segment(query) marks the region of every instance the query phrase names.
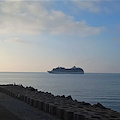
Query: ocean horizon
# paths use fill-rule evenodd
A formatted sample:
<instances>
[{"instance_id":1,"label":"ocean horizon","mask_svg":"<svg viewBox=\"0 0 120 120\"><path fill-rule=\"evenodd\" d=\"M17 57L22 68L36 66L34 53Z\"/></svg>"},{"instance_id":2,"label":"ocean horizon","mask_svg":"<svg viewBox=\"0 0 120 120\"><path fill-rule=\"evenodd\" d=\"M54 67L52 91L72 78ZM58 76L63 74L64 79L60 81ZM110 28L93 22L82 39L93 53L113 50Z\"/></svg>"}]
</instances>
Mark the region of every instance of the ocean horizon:
<instances>
[{"instance_id":1,"label":"ocean horizon","mask_svg":"<svg viewBox=\"0 0 120 120\"><path fill-rule=\"evenodd\" d=\"M87 102L91 104L95 104L99 102L104 105L104 106L113 110L120 111L120 87L120 73L95 73L75 74L50 74L46 72L0 72L0 84L16 84L20 85L21 84L26 87L27 86L31 86L39 90L39 91L50 92L55 95L64 95L66 96L71 95L73 99L75 99L81 102L83 101Z\"/></svg>"}]
</instances>

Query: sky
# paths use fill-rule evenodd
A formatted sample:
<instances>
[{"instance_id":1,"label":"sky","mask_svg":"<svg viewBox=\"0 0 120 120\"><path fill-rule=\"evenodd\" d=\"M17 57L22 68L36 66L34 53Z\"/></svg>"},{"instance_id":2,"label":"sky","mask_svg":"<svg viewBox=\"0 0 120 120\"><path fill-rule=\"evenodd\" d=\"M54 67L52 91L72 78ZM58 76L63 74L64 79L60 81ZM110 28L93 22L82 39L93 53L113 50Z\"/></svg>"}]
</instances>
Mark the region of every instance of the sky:
<instances>
[{"instance_id":1,"label":"sky","mask_svg":"<svg viewBox=\"0 0 120 120\"><path fill-rule=\"evenodd\" d=\"M19 0L1 0L0 3L0 72L45 72L59 66L69 68L75 66L83 68L86 73L120 73L120 6L120 0L54 0Z\"/></svg>"}]
</instances>

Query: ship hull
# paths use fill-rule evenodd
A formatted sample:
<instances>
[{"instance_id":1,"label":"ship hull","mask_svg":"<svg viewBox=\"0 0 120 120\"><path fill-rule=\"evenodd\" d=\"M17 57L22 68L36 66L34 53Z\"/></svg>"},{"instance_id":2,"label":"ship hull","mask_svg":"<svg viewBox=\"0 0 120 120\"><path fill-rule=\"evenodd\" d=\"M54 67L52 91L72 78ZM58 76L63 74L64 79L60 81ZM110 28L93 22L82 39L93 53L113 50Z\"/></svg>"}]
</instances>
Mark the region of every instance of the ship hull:
<instances>
[{"instance_id":1,"label":"ship hull","mask_svg":"<svg viewBox=\"0 0 120 120\"><path fill-rule=\"evenodd\" d=\"M84 72L57 72L59 71L56 72L52 71L48 71L48 73L55 74L84 74Z\"/></svg>"}]
</instances>

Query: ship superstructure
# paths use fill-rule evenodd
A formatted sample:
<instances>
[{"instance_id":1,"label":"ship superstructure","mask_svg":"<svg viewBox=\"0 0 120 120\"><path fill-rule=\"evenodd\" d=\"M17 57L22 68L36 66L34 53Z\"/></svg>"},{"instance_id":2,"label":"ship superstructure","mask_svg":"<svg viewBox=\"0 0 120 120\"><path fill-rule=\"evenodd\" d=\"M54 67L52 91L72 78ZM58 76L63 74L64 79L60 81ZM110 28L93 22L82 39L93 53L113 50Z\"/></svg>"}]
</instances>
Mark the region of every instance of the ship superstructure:
<instances>
[{"instance_id":1,"label":"ship superstructure","mask_svg":"<svg viewBox=\"0 0 120 120\"><path fill-rule=\"evenodd\" d=\"M53 70L47 72L50 72L48 73L59 74L84 74L84 70L81 68L75 66L71 68L67 68L61 67L53 68Z\"/></svg>"}]
</instances>

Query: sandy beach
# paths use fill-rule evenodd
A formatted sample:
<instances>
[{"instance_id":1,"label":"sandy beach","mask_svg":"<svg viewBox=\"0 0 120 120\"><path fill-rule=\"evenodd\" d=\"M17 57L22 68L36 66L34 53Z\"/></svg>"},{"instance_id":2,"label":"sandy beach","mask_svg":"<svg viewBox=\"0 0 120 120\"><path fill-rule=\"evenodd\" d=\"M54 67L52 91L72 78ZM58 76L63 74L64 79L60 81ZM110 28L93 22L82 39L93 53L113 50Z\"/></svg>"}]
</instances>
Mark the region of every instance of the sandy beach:
<instances>
[{"instance_id":1,"label":"sandy beach","mask_svg":"<svg viewBox=\"0 0 120 120\"><path fill-rule=\"evenodd\" d=\"M32 107L25 103L23 103L23 102L13 98L7 95L0 92L0 120L60 120L56 118L55 117L48 114L42 111Z\"/></svg>"}]
</instances>

